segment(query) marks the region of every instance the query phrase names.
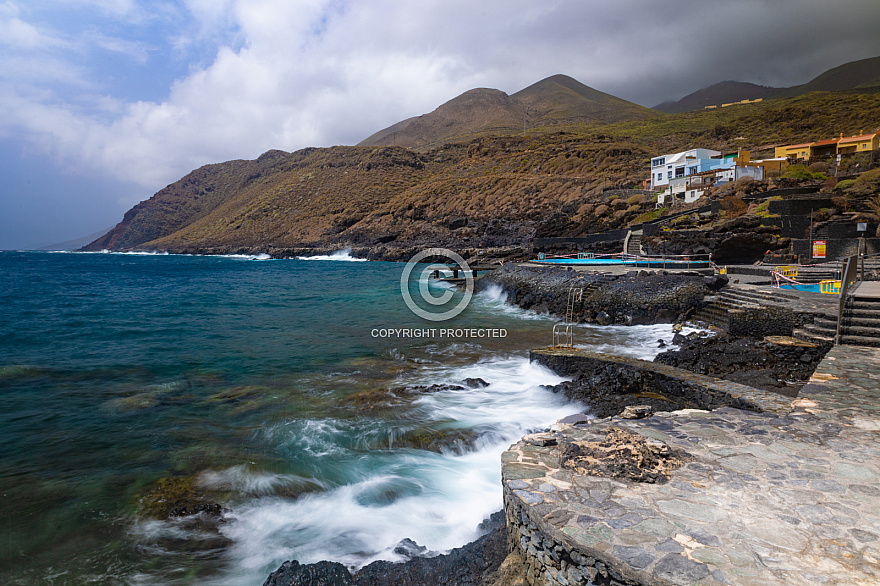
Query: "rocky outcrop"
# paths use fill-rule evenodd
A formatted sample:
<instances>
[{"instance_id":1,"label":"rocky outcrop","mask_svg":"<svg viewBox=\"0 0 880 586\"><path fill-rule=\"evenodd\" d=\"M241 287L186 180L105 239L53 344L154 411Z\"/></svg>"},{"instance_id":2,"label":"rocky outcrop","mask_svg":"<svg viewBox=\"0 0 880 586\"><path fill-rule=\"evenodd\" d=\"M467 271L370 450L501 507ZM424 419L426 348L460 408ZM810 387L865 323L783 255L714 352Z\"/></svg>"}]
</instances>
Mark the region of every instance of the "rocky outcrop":
<instances>
[{"instance_id":1,"label":"rocky outcrop","mask_svg":"<svg viewBox=\"0 0 880 586\"><path fill-rule=\"evenodd\" d=\"M698 374L685 370L633 358L601 354L575 348L543 348L530 351L530 358L571 380L549 388L589 406L591 414L600 417L614 416L622 412L626 406L649 405L656 411L673 411L687 408L710 409L727 406L754 411L777 411L786 408L788 404L782 396L736 383Z\"/></svg>"},{"instance_id":2,"label":"rocky outcrop","mask_svg":"<svg viewBox=\"0 0 880 586\"><path fill-rule=\"evenodd\" d=\"M635 325L657 323L669 323L683 320L689 311L702 305L705 296L726 283L725 277L706 277L696 274L666 274L662 271L634 271L626 275L618 276L584 273L553 267L505 266L481 278L477 286L478 291L499 285L508 296L508 301L524 308L564 317L571 288L583 289L583 300L575 306L575 320L586 323Z\"/></svg>"},{"instance_id":3,"label":"rocky outcrop","mask_svg":"<svg viewBox=\"0 0 880 586\"><path fill-rule=\"evenodd\" d=\"M286 562L266 580L263 586L404 586L424 585L475 586L501 586L500 578L511 577L502 566L508 556L506 541L506 534L503 514L499 512L493 515L480 526L487 533L475 541L461 548L454 549L448 554L443 554L432 557L415 557L404 563L381 561L374 562L360 569L352 575L342 564L325 561L314 564L302 565L295 561ZM405 550L413 551L414 542L405 539L410 547ZM416 546L414 551L420 556L423 549ZM512 584L511 580L502 584Z\"/></svg>"},{"instance_id":4,"label":"rocky outcrop","mask_svg":"<svg viewBox=\"0 0 880 586\"><path fill-rule=\"evenodd\" d=\"M715 376L770 391L796 396L799 389L810 377L821 360L832 345L804 341L782 336L773 336L762 338L721 336L704 338L695 337L691 338L677 335L674 342L680 346L662 353L655 358L655 362L670 365L704 375Z\"/></svg>"}]
</instances>

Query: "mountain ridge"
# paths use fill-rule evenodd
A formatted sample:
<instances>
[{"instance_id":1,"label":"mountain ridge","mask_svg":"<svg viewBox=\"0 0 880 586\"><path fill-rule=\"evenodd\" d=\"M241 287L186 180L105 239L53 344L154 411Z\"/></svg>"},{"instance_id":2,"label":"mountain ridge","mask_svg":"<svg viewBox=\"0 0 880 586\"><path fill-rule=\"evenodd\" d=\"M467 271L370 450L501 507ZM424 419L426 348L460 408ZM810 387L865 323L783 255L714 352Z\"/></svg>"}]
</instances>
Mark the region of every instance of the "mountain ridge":
<instances>
[{"instance_id":1,"label":"mountain ridge","mask_svg":"<svg viewBox=\"0 0 880 586\"><path fill-rule=\"evenodd\" d=\"M655 211L650 198L631 203L622 198L613 203L606 197L605 188L630 188L647 175L651 156L699 146L722 151L746 149L772 156L772 146L872 127L880 117L880 94L814 92L798 98L771 100L745 108L715 109L605 125L571 125L496 136L485 135L421 150L390 146L345 146L303 149L295 152L269 151L253 161L233 161L200 167L128 211L114 230L89 245L86 250L150 250L202 254L267 252L279 256L297 256L317 250L353 249L368 257L403 261L423 247L449 247L462 253L498 249L526 251L532 238L546 236L577 236L623 228ZM505 102L504 92L477 91L467 98Z\"/></svg>"},{"instance_id":2,"label":"mountain ridge","mask_svg":"<svg viewBox=\"0 0 880 586\"><path fill-rule=\"evenodd\" d=\"M711 85L691 93L676 101L669 101L656 105L652 109L666 113L681 113L743 100L791 98L817 91L880 91L880 56L846 63L825 71L804 84L783 88L757 85L749 82L725 81Z\"/></svg>"},{"instance_id":3,"label":"mountain ridge","mask_svg":"<svg viewBox=\"0 0 880 586\"><path fill-rule=\"evenodd\" d=\"M514 134L529 129L552 127L575 123L599 124L648 119L658 116L655 111L589 87L566 75L555 74L511 95L496 89L480 88L469 90L442 104L432 112L403 120L377 132L360 142L356 146L403 146L408 148L423 149L488 134Z\"/></svg>"}]
</instances>

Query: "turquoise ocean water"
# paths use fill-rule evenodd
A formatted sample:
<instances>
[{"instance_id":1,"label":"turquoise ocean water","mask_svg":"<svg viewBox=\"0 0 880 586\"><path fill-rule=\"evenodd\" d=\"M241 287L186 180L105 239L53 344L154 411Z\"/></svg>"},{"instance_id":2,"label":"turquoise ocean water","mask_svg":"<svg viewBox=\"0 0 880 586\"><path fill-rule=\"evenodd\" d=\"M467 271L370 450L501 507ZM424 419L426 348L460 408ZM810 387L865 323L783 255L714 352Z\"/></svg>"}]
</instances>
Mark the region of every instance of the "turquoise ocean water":
<instances>
[{"instance_id":1,"label":"turquoise ocean water","mask_svg":"<svg viewBox=\"0 0 880 586\"><path fill-rule=\"evenodd\" d=\"M508 306L499 290L477 295L465 312L441 326L423 321L408 310L398 290L403 264L354 261L344 253L316 260L128 254L0 253L0 582L7 584L259 584L287 558L310 563L328 558L356 568L377 559L399 559L393 547L408 537L436 552L458 547L478 537L477 523L501 506L499 453L522 435L581 409L541 387L563 379L527 361L527 349L548 344L553 320ZM602 351L652 358L659 337L671 341L671 327L579 327L575 341ZM224 505L220 518L205 515L159 520L144 515L144 499L170 478ZM345 398L378 389L459 383L467 377L485 379L487 388L405 394L392 409L364 409ZM377 338L374 329L429 327L504 329L506 338ZM468 438L438 451L418 449L408 437Z\"/></svg>"}]
</instances>

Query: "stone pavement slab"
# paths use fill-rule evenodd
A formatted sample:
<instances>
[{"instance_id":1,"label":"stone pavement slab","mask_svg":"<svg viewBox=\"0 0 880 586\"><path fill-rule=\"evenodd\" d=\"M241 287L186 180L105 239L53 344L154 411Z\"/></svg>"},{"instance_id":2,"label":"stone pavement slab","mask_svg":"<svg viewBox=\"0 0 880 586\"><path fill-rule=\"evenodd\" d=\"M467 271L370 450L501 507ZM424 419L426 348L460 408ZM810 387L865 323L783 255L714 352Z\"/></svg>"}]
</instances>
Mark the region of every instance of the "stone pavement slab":
<instances>
[{"instance_id":1,"label":"stone pavement slab","mask_svg":"<svg viewBox=\"0 0 880 586\"><path fill-rule=\"evenodd\" d=\"M880 584L880 349L837 345L826 356L787 413L754 413L726 407L710 411L688 410L657 414L641 421L612 418L581 424L557 424L553 429L559 443L595 441L613 427L659 441L691 455L693 459L671 473L668 483L652 484L578 474L560 467L560 446L513 445L504 455L503 478L508 526L513 544L546 565L543 584L588 584L590 579L619 584L788 585L842 584L853 585Z\"/></svg>"}]
</instances>

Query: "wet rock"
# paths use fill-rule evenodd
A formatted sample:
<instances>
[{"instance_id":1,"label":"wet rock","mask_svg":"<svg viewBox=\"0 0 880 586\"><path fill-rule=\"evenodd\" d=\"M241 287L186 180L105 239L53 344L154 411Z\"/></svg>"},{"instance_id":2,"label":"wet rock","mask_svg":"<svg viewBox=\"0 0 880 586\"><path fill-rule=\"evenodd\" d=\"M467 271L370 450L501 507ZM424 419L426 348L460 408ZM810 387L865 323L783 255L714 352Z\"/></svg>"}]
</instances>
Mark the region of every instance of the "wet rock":
<instances>
[{"instance_id":1,"label":"wet rock","mask_svg":"<svg viewBox=\"0 0 880 586\"><path fill-rule=\"evenodd\" d=\"M440 453L447 452L463 453L469 450L480 435L478 431L467 429L435 430L429 429L425 430L415 430L407 433L393 440L393 447L403 447L431 451Z\"/></svg>"},{"instance_id":2,"label":"wet rock","mask_svg":"<svg viewBox=\"0 0 880 586\"><path fill-rule=\"evenodd\" d=\"M605 311L601 311L596 314L596 321L598 324L603 326L610 325L613 321L609 314Z\"/></svg>"},{"instance_id":3,"label":"wet rock","mask_svg":"<svg viewBox=\"0 0 880 586\"><path fill-rule=\"evenodd\" d=\"M397 406L410 404L416 396L444 391L456 391L467 390L465 386L448 384L435 384L433 385L422 385L403 387L372 389L355 393L339 400L338 405L345 407L351 407L368 411L391 408ZM470 379L474 381L480 381L483 379Z\"/></svg>"},{"instance_id":4,"label":"wet rock","mask_svg":"<svg viewBox=\"0 0 880 586\"><path fill-rule=\"evenodd\" d=\"M313 564L303 565L294 560L284 562L280 568L268 577L262 586L352 586L354 582L348 570L341 564L327 561L323 561Z\"/></svg>"},{"instance_id":5,"label":"wet rock","mask_svg":"<svg viewBox=\"0 0 880 586\"><path fill-rule=\"evenodd\" d=\"M557 437L550 433L537 433L535 434L531 434L524 436L523 441L532 445L539 447L557 445Z\"/></svg>"},{"instance_id":6,"label":"wet rock","mask_svg":"<svg viewBox=\"0 0 880 586\"><path fill-rule=\"evenodd\" d=\"M401 564L384 561L375 562L366 566L354 575L354 586L449 585L475 586L487 583L487 578L497 572L507 557L507 541L502 512L492 515L494 530L462 548L453 549L449 554L428 558L416 558Z\"/></svg>"},{"instance_id":7,"label":"wet rock","mask_svg":"<svg viewBox=\"0 0 880 586\"><path fill-rule=\"evenodd\" d=\"M471 389L475 389L484 388L490 385L486 381L480 378L467 378L462 382L465 386Z\"/></svg>"},{"instance_id":8,"label":"wet rock","mask_svg":"<svg viewBox=\"0 0 880 586\"><path fill-rule=\"evenodd\" d=\"M705 295L712 291L699 274L665 274L642 271L631 271L625 276L569 271L554 267L527 267L506 265L480 279L477 285L477 291L499 285L506 293L509 301L525 309L539 310L543 309L557 316L565 316L570 288L581 288L586 292L575 310L575 322L595 322L603 325L616 324L641 324L664 323L684 320L689 309L703 306Z\"/></svg>"},{"instance_id":9,"label":"wet rock","mask_svg":"<svg viewBox=\"0 0 880 586\"><path fill-rule=\"evenodd\" d=\"M425 546L421 546L411 539L405 538L399 542L393 551L396 554L410 559L420 557L433 557L437 555L436 552L429 551Z\"/></svg>"},{"instance_id":10,"label":"wet rock","mask_svg":"<svg viewBox=\"0 0 880 586\"><path fill-rule=\"evenodd\" d=\"M575 414L564 417L557 422L561 424L574 425L589 423L590 419L587 415L581 414Z\"/></svg>"},{"instance_id":11,"label":"wet rock","mask_svg":"<svg viewBox=\"0 0 880 586\"><path fill-rule=\"evenodd\" d=\"M340 564L325 561L314 564L302 565L295 561L286 562L266 580L263 586L408 586L423 585L474 586L492 584L509 586L521 583L523 566L509 563L502 569L502 564L508 559L507 540L503 513L499 511L479 525L481 530L488 529L488 533L466 546L454 549L448 554L431 557L415 557L404 563L381 561L374 562L362 568L352 576L345 567Z\"/></svg>"},{"instance_id":12,"label":"wet rock","mask_svg":"<svg viewBox=\"0 0 880 586\"><path fill-rule=\"evenodd\" d=\"M173 476L160 479L146 492L139 499L139 511L142 516L160 520L164 519L202 514L217 517L222 514L222 506L215 501L220 494L200 486L195 476Z\"/></svg>"},{"instance_id":13,"label":"wet rock","mask_svg":"<svg viewBox=\"0 0 880 586\"><path fill-rule=\"evenodd\" d=\"M628 419L639 419L648 417L653 414L653 408L649 405L631 405L625 407L623 411L620 415L621 418Z\"/></svg>"}]
</instances>

